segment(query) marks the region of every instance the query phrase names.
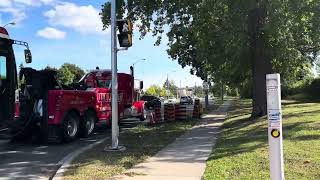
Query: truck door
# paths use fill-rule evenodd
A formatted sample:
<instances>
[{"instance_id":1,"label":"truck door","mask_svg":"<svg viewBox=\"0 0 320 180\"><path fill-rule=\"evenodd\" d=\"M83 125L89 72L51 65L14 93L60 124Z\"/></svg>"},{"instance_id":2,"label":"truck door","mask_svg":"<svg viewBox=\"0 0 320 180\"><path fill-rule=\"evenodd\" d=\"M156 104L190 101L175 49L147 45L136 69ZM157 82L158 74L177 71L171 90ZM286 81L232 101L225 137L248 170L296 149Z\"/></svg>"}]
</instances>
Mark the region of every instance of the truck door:
<instances>
[{"instance_id":1,"label":"truck door","mask_svg":"<svg viewBox=\"0 0 320 180\"><path fill-rule=\"evenodd\" d=\"M13 41L9 39L1 38L0 39L0 130L4 128L6 128L8 122L12 121L14 117L15 108L14 103L15 105L15 92L17 85L16 65L12 47Z\"/></svg>"}]
</instances>

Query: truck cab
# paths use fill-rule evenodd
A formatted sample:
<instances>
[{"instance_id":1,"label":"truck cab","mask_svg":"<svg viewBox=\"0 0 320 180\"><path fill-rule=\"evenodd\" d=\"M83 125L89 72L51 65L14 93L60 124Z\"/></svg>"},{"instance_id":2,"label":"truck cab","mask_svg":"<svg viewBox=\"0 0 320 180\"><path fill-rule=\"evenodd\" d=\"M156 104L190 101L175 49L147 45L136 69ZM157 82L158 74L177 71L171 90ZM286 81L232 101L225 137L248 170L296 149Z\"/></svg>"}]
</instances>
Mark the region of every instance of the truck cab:
<instances>
[{"instance_id":1,"label":"truck cab","mask_svg":"<svg viewBox=\"0 0 320 180\"><path fill-rule=\"evenodd\" d=\"M96 92L96 96L97 101L96 108L98 119L107 121L107 123L111 123L111 98L112 94L111 85L111 78L112 80L111 70L102 70L98 69L92 71L88 73L81 79L79 83L84 85L90 90ZM139 89L134 89L134 81L133 70L131 74L122 73L118 73L118 105L119 119L131 117L137 117L144 121L146 114L144 105L144 101L137 100L142 88L142 81Z\"/></svg>"}]
</instances>

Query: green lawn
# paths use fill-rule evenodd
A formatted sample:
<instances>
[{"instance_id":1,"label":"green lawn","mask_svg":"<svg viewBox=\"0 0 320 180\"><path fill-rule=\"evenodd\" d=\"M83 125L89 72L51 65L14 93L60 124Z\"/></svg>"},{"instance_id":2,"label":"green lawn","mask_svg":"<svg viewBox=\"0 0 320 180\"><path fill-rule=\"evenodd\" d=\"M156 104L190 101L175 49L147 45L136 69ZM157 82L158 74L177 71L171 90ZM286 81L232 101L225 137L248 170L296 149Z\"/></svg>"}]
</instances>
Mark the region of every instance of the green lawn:
<instances>
[{"instance_id":1,"label":"green lawn","mask_svg":"<svg viewBox=\"0 0 320 180\"><path fill-rule=\"evenodd\" d=\"M134 165L143 161L147 158L156 154L160 150L175 140L176 138L184 133L192 127L198 120L190 120L188 121L178 121L170 123L166 123L158 126L148 127L141 125L124 132L125 133L120 134L120 142L126 146L127 150L124 152L103 152L104 146L112 144L109 141L95 147L93 149L83 153L75 159L71 168L65 173L64 179L71 180L106 179L112 176L121 174Z\"/></svg>"},{"instance_id":2,"label":"green lawn","mask_svg":"<svg viewBox=\"0 0 320 180\"><path fill-rule=\"evenodd\" d=\"M210 180L215 179L269 179L269 169L267 131L267 121L265 117L255 120L250 120L251 102L248 100L240 100L229 114L229 118L222 127L219 139L207 163L207 167L205 172L204 179ZM309 103L292 101L288 101L283 104L283 111L284 115L283 120L284 155L285 167L285 179L320 179L320 103Z\"/></svg>"}]
</instances>

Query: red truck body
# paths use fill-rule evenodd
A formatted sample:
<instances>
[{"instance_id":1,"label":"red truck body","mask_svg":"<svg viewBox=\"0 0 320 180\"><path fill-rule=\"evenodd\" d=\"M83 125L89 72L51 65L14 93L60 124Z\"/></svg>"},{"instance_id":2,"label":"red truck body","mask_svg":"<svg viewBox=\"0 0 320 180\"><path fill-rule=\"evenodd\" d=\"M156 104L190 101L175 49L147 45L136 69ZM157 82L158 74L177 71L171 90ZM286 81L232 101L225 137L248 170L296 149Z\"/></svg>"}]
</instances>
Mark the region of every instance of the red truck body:
<instances>
[{"instance_id":1,"label":"red truck body","mask_svg":"<svg viewBox=\"0 0 320 180\"><path fill-rule=\"evenodd\" d=\"M96 104L95 94L96 93L92 92L73 90L51 90L49 91L48 100L48 124L51 125L59 125L63 119L67 112L73 111L77 112L80 116L83 116L86 111L90 109L94 109Z\"/></svg>"},{"instance_id":2,"label":"red truck body","mask_svg":"<svg viewBox=\"0 0 320 180\"><path fill-rule=\"evenodd\" d=\"M98 71L93 71L87 74L81 79L80 83L84 83L88 87L86 91L78 90L50 90L49 92L48 107L49 105L48 111L49 119L48 121L49 125L57 125L61 123L65 114L70 111L75 111L81 116L83 116L87 110L93 110L96 114L97 120L102 121L106 121L109 125L110 123L112 113L111 102L111 71L100 70ZM144 101L140 101L132 102L136 93L133 93L134 84L134 79L132 75L123 73L118 73L118 105L119 119L131 117L138 117L143 115L144 105Z\"/></svg>"},{"instance_id":3,"label":"red truck body","mask_svg":"<svg viewBox=\"0 0 320 180\"><path fill-rule=\"evenodd\" d=\"M37 71L31 68L21 68L19 75L20 81L23 76L26 81L21 86L21 94L16 90L18 78L12 44L24 45L28 48L25 51L26 62L31 62L31 53L26 42L11 40L6 29L0 27L0 48L1 56L0 66L3 73L0 77L0 89L4 89L7 94L0 96L0 100L4 107L9 107L0 109L0 127L9 122L11 130L15 136L24 136L32 132L33 126L40 126L40 131L39 136L47 137L51 131L50 127L59 130L53 132L60 134L64 138L68 140L73 140L79 132L85 136L90 135L95 124L100 121L105 121L110 124L112 108L111 107L111 70L97 70L87 73L80 81L77 85L83 88L65 88L60 85L55 78L55 72L51 70L45 70ZM144 120L146 113L144 106L144 101L134 101L138 96L138 90L134 89L134 83L133 68L131 68L131 74L118 73L118 110L120 119L131 117L138 117ZM16 97L14 98L14 92L16 92Z\"/></svg>"}]
</instances>

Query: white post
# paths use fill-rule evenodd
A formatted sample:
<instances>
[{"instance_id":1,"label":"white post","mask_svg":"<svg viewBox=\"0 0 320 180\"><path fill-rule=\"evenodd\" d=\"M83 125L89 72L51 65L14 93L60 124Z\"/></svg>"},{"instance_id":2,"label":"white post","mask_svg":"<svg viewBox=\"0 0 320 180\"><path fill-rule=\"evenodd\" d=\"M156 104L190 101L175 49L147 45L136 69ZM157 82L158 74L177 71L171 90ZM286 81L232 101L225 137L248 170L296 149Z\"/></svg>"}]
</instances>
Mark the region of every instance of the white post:
<instances>
[{"instance_id":1,"label":"white post","mask_svg":"<svg viewBox=\"0 0 320 180\"><path fill-rule=\"evenodd\" d=\"M112 145L111 149L118 149L118 138L119 134L118 117L118 87L117 66L117 50L116 29L116 0L112 0L111 3L111 57L112 77Z\"/></svg>"},{"instance_id":2,"label":"white post","mask_svg":"<svg viewBox=\"0 0 320 180\"><path fill-rule=\"evenodd\" d=\"M281 98L281 91L280 78L280 74L266 74L267 99L268 121L268 135L269 149L270 171L270 176L271 180L284 180L284 163L283 159L282 126L282 121Z\"/></svg>"}]
</instances>

